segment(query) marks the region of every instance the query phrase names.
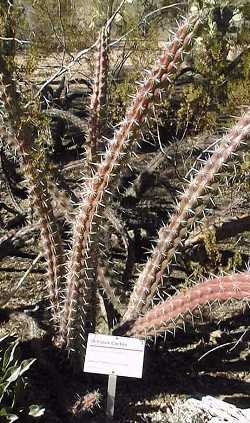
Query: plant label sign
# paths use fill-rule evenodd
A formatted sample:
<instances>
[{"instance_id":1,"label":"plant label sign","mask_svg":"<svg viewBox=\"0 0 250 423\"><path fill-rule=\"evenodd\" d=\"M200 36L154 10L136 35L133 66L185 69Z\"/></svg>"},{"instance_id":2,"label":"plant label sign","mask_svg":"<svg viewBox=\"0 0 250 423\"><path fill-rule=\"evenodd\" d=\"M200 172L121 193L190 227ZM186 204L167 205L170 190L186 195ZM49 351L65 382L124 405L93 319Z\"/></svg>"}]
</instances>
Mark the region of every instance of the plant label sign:
<instances>
[{"instance_id":1,"label":"plant label sign","mask_svg":"<svg viewBox=\"0 0 250 423\"><path fill-rule=\"evenodd\" d=\"M84 366L84 372L110 375L140 378L142 377L143 364L145 344L145 341L138 339L125 337L104 335L100 334L89 334L88 339L87 348Z\"/></svg>"}]
</instances>

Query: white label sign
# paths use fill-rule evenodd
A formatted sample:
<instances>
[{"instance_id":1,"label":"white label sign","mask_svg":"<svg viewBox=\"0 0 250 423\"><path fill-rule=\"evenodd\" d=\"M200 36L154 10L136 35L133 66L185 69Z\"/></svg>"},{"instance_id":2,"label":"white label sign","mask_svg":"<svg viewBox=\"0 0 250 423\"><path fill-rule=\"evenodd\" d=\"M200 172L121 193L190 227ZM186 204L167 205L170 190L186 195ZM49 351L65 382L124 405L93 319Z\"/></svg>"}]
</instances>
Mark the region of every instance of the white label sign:
<instances>
[{"instance_id":1,"label":"white label sign","mask_svg":"<svg viewBox=\"0 0 250 423\"><path fill-rule=\"evenodd\" d=\"M143 362L145 345L145 341L134 338L93 334L89 334L88 339L87 348L84 366L84 372L121 376L140 378L142 377Z\"/></svg>"}]
</instances>

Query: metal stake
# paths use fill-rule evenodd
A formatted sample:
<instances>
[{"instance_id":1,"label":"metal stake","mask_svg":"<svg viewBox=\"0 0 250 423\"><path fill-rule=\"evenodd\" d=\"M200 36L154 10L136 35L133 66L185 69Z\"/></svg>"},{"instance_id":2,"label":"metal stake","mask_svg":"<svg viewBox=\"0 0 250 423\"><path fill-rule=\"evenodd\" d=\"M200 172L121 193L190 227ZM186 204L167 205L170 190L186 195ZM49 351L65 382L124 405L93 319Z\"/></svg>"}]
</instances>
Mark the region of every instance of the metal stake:
<instances>
[{"instance_id":1,"label":"metal stake","mask_svg":"<svg viewBox=\"0 0 250 423\"><path fill-rule=\"evenodd\" d=\"M108 384L107 399L106 416L111 420L113 420L114 412L115 396L116 392L116 388L117 376L113 374L111 375L109 375Z\"/></svg>"}]
</instances>

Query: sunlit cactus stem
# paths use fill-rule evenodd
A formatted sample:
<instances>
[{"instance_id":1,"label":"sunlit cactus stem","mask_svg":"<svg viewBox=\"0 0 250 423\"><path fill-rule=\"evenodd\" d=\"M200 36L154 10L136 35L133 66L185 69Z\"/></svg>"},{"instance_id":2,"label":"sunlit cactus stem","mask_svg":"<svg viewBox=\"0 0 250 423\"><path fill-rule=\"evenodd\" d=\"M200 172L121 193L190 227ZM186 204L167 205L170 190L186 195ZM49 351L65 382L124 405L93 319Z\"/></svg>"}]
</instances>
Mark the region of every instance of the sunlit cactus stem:
<instances>
[{"instance_id":1,"label":"sunlit cactus stem","mask_svg":"<svg viewBox=\"0 0 250 423\"><path fill-rule=\"evenodd\" d=\"M124 321L134 319L141 313L146 311L150 305L153 297L160 283L165 271L177 249L186 235L188 228L188 218L191 213L192 216L192 209L195 204L205 189L213 179L220 168L240 145L240 144L248 139L250 134L250 109L248 108L246 113L242 116L233 128L221 140L216 146L214 152L197 174L190 182L186 189L181 196L175 212L171 217L168 225L161 228L159 232L159 237L156 245L142 272L140 273L131 296L127 310L124 316Z\"/></svg>"},{"instance_id":2,"label":"sunlit cactus stem","mask_svg":"<svg viewBox=\"0 0 250 423\"><path fill-rule=\"evenodd\" d=\"M98 166L96 173L90 180L87 180L85 185L86 189L82 204L80 205L78 215L73 230L73 236L72 249L68 265L68 274L66 286L66 296L64 307L63 318L61 328L61 342L66 345L69 349L74 348L76 332L75 331L75 322L77 319L77 303L79 297L84 302L91 284L88 274L88 252L92 234L92 227L99 207L113 171L117 165L121 163L124 155L132 146L137 139L138 135L138 127L143 124L149 110L149 107L152 102L159 94L159 88L163 88L166 84L171 83L171 78L178 70L178 66L183 60L183 56L186 50L190 46L201 20L198 17L185 20L165 50L146 80L142 85L127 113L124 120L120 123L119 128L115 131L113 139L108 142L107 149L102 161Z\"/></svg>"},{"instance_id":3,"label":"sunlit cactus stem","mask_svg":"<svg viewBox=\"0 0 250 423\"><path fill-rule=\"evenodd\" d=\"M132 326L125 334L128 336L141 337L158 335L174 329L176 325L185 320L185 316L192 314L197 307L201 307L212 302L217 301L222 302L234 299L244 301L250 300L250 273L246 272L229 276L219 277L198 284L182 292L159 304L149 311L142 317L137 319Z\"/></svg>"}]
</instances>

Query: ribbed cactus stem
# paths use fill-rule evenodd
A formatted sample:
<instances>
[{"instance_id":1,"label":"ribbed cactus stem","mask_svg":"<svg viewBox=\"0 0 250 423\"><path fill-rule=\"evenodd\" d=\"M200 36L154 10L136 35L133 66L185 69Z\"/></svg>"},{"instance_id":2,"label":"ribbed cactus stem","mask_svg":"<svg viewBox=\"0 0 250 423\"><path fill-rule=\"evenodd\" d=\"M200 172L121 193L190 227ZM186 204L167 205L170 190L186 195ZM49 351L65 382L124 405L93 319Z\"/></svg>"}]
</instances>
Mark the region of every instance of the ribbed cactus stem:
<instances>
[{"instance_id":1,"label":"ribbed cactus stem","mask_svg":"<svg viewBox=\"0 0 250 423\"><path fill-rule=\"evenodd\" d=\"M46 178L44 177L44 173L39 167L39 157L40 153L33 142L36 135L36 130L30 122L24 118L25 115L21 107L21 103L18 99L14 76L9 68L8 62L0 55L1 78L2 80L0 95L5 105L6 112L8 113L8 119L12 129L8 131L5 127L7 140L19 154L22 160L22 169L24 174L28 181L28 185L30 194L33 198L32 203L35 210L39 217L39 224L41 231L41 237L47 262L48 272L48 287L51 305L52 320L57 326L60 310L59 303L60 305L59 291L63 276L62 272L63 256L62 242L53 211L50 198L48 194Z\"/></svg>"},{"instance_id":2,"label":"ribbed cactus stem","mask_svg":"<svg viewBox=\"0 0 250 423\"><path fill-rule=\"evenodd\" d=\"M97 112L99 117L100 123L100 133L101 129L103 117L105 113L104 107L106 103L107 96L108 74L109 67L108 46L108 36L105 28L103 28L101 32L101 39L100 62L100 66L99 83L98 104L98 108ZM101 134L101 132L100 134L99 132L99 137Z\"/></svg>"},{"instance_id":3,"label":"ribbed cactus stem","mask_svg":"<svg viewBox=\"0 0 250 423\"><path fill-rule=\"evenodd\" d=\"M101 67L100 60L101 53L102 39L102 31L101 31L98 37L96 48L96 54L95 73L93 89L93 90L90 102L90 111L92 112L96 112L94 111L99 110L99 89L100 89L99 85L100 71Z\"/></svg>"},{"instance_id":4,"label":"ribbed cactus stem","mask_svg":"<svg viewBox=\"0 0 250 423\"><path fill-rule=\"evenodd\" d=\"M86 274L87 270L88 250L89 242L91 235L93 222L115 166L121 162L123 156L137 138L138 132L138 128L143 123L153 99L159 95L159 88L161 88L170 82L170 78L176 73L176 70L183 59L183 54L189 46L193 38L199 24L199 19L195 18L190 20L185 20L178 30L172 41L164 51L162 56L153 69L137 94L123 121L115 132L113 139L108 142L107 150L102 161L99 165L95 174L90 180L86 182L86 194L80 207L73 231L73 239L72 250L68 266L69 271L67 279L66 294L66 298L64 308L64 314L61 329L61 336L62 340L70 349L74 342L74 324L76 317L77 307L74 306L80 296L83 300L86 296L85 292L88 291L90 282Z\"/></svg>"},{"instance_id":5,"label":"ribbed cactus stem","mask_svg":"<svg viewBox=\"0 0 250 423\"><path fill-rule=\"evenodd\" d=\"M215 150L206 163L198 172L196 176L191 180L189 185L182 195L178 204L175 212L172 216L168 225L161 228L159 232L159 238L151 256L147 262L136 283L130 299L127 311L124 317L124 321L134 319L142 312L146 310L150 304L152 298L171 259L176 251L187 231L187 219L193 207L205 189L213 179L216 174L221 167L242 142L248 138L250 133L250 108L228 133L216 146Z\"/></svg>"},{"instance_id":6,"label":"ribbed cactus stem","mask_svg":"<svg viewBox=\"0 0 250 423\"><path fill-rule=\"evenodd\" d=\"M100 32L97 44L97 51L95 71L95 76L93 88L93 92L91 98L90 107L89 114L90 112L89 123L89 137L87 141L87 160L90 162L94 160L96 153L97 145L99 140L101 136L102 118L104 113L103 108L106 102L107 87L108 71L108 55L107 36L105 28L102 28L101 32Z\"/></svg>"},{"instance_id":7,"label":"ribbed cactus stem","mask_svg":"<svg viewBox=\"0 0 250 423\"><path fill-rule=\"evenodd\" d=\"M25 147L25 143L18 138L14 148L16 148L22 158L22 165L24 174L28 181L30 195L33 199L33 207L39 218L39 224L42 243L47 263L48 281L48 288L51 305L51 314L54 325L57 326L60 313L60 289L62 288L63 268L63 252L59 229L56 223L51 203L46 186L42 177L39 173L39 169L34 169L32 158Z\"/></svg>"},{"instance_id":8,"label":"ribbed cactus stem","mask_svg":"<svg viewBox=\"0 0 250 423\"><path fill-rule=\"evenodd\" d=\"M250 273L246 272L228 276L215 278L198 284L193 287L181 292L153 308L142 317L137 319L131 328L126 332L126 336L143 337L148 336L152 336L163 333L172 328L181 320L185 319L185 315L191 314L197 307L201 307L214 301L224 302L230 300L250 300Z\"/></svg>"}]
</instances>

